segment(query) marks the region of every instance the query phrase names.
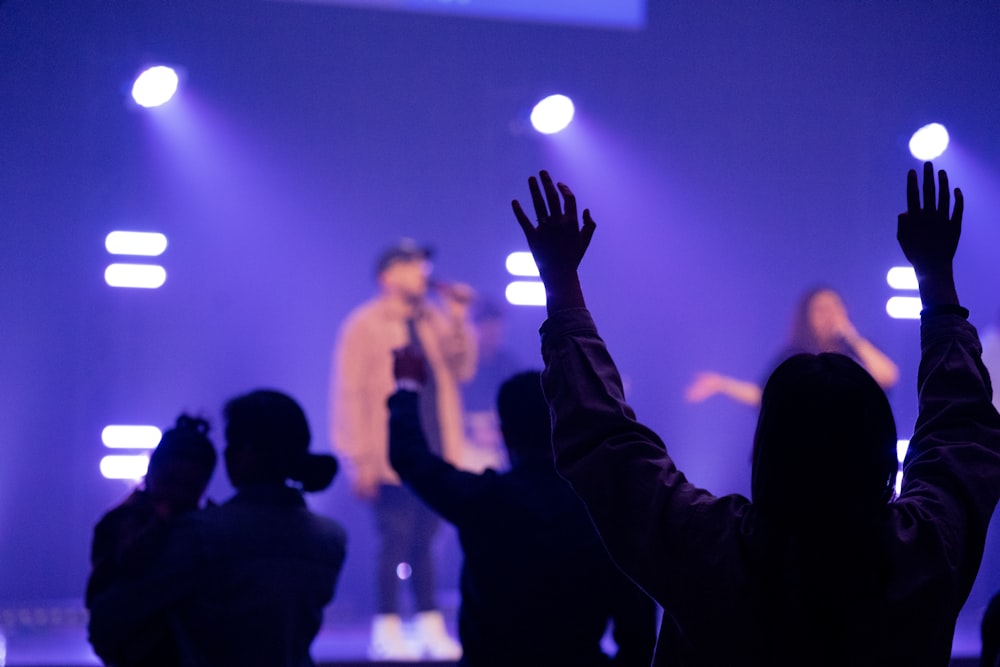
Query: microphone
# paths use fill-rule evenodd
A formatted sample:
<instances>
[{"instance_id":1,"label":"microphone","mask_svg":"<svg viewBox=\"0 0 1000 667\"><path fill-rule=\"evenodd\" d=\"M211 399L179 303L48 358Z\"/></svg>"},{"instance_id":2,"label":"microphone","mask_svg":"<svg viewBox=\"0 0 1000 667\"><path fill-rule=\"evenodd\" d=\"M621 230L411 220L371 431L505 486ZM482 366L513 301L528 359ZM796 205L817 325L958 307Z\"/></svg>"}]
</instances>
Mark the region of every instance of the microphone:
<instances>
[{"instance_id":1,"label":"microphone","mask_svg":"<svg viewBox=\"0 0 1000 667\"><path fill-rule=\"evenodd\" d=\"M435 279L431 279L429 285L433 289L440 293L442 297L449 299L463 305L471 303L475 297L475 292L472 287L464 283L443 281Z\"/></svg>"}]
</instances>

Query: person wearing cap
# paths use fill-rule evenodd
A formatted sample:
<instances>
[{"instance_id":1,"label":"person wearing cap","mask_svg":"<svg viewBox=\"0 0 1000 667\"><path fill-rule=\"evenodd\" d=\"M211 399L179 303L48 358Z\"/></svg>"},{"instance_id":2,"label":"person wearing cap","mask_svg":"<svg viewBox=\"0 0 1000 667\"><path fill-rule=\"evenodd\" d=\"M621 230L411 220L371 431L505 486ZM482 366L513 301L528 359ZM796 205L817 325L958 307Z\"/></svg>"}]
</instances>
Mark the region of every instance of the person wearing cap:
<instances>
[{"instance_id":1,"label":"person wearing cap","mask_svg":"<svg viewBox=\"0 0 1000 667\"><path fill-rule=\"evenodd\" d=\"M342 323L333 349L330 392L331 442L343 463L355 494L372 506L378 542L376 568L376 613L373 619L369 654L372 659L459 659L462 647L448 634L437 600L431 544L440 519L400 483L388 460L388 398L396 389L392 367L392 350L408 345L416 345L427 359L430 370L428 381L420 392L420 410L431 448L449 462L459 463L464 451L463 409L459 385L476 374L476 339L468 311L473 295L471 288L461 284L435 284L436 300L430 298L431 249L406 238L382 251L376 262L377 295L354 309ZM399 605L400 567L409 570L416 611L414 621L416 642L410 642L404 628Z\"/></svg>"},{"instance_id":2,"label":"person wearing cap","mask_svg":"<svg viewBox=\"0 0 1000 667\"><path fill-rule=\"evenodd\" d=\"M122 664L150 641L149 620L166 615L181 658L174 665L255 665L309 667L315 664L309 652L322 623L324 607L331 602L346 554L346 532L339 522L309 511L302 493L327 489L339 468L333 455L309 453L310 429L299 403L281 392L262 389L233 398L225 405L225 468L236 494L225 503L176 518L158 556L149 567L119 579L89 600L88 638L97 654L108 664Z\"/></svg>"}]
</instances>

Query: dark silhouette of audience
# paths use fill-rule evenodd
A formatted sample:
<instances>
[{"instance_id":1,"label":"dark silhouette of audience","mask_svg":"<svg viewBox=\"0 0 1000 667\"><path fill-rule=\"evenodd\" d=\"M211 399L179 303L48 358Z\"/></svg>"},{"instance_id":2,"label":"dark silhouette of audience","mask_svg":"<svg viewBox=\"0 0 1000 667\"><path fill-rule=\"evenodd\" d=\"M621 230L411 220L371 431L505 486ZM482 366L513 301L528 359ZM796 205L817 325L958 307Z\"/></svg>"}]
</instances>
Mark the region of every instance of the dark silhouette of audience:
<instances>
[{"instance_id":1,"label":"dark silhouette of audience","mask_svg":"<svg viewBox=\"0 0 1000 667\"><path fill-rule=\"evenodd\" d=\"M639 422L624 396L621 379L587 309L576 270L597 227L588 209L579 225L575 195L544 172L528 180L537 226L514 201L514 213L525 234L546 288L548 318L542 327L543 386L551 413L556 468L583 500L609 552L624 571L665 609L654 665L794 665L949 665L955 623L981 564L987 527L1000 495L1000 416L991 404L991 383L980 358L979 340L955 291L952 264L960 232L964 198L957 189L953 214L947 175L941 170L937 189L932 166L927 162L921 191L915 170L907 174L906 211L898 218L897 239L916 273L924 309L921 316L921 361L917 378L919 413L903 468L902 492L893 500L896 434L889 402L873 378L859 364L838 353L798 354L779 365L764 387L754 447L751 499L736 495L719 497L692 484L675 466L659 436Z\"/></svg>"},{"instance_id":2,"label":"dark silhouette of audience","mask_svg":"<svg viewBox=\"0 0 1000 667\"><path fill-rule=\"evenodd\" d=\"M216 450L208 437L209 425L206 420L180 414L174 427L164 432L158 445L152 452L143 484L132 492L123 502L104 515L94 529L91 557L92 572L88 579L85 600L87 605L122 577L135 575L150 567L162 549L173 518L197 509L214 471L217 460ZM143 633L147 641L133 647L133 652L118 656L116 664L120 667L131 665L177 665L179 659L178 648L170 632L167 614L162 614L149 620Z\"/></svg>"},{"instance_id":3,"label":"dark silhouette of audience","mask_svg":"<svg viewBox=\"0 0 1000 667\"><path fill-rule=\"evenodd\" d=\"M108 664L116 664L122 655L134 655L135 648L151 641L145 629L148 620L166 614L183 665L247 665L300 667L313 664L309 649L321 625L324 607L331 601L345 556L346 534L339 523L309 511L302 492L321 491L331 483L337 470L336 458L309 453L310 431L304 412L292 398L274 390L258 390L232 399L225 407L225 467L236 494L225 503L181 516L173 522L157 557L148 567L120 578L90 601L89 638L97 654Z\"/></svg>"},{"instance_id":4,"label":"dark silhouette of audience","mask_svg":"<svg viewBox=\"0 0 1000 667\"><path fill-rule=\"evenodd\" d=\"M981 622L981 640L980 667L1000 667L1000 590L989 600Z\"/></svg>"},{"instance_id":5,"label":"dark silhouette of audience","mask_svg":"<svg viewBox=\"0 0 1000 667\"><path fill-rule=\"evenodd\" d=\"M555 471L550 440L548 412L537 371L517 374L503 382L496 400L504 442L510 459L510 470L500 473L491 469L478 473L460 470L430 451L421 425L417 391L426 377L426 366L419 352L410 346L396 351L394 371L400 387L390 398L390 461L404 483L437 513L456 526L463 553L459 634L464 653L459 664L471 666L554 665L621 665L649 666L656 639L656 607L652 600L627 579L610 560L579 499ZM618 649L613 661L600 647L610 620L613 625L613 637Z\"/></svg>"}]
</instances>

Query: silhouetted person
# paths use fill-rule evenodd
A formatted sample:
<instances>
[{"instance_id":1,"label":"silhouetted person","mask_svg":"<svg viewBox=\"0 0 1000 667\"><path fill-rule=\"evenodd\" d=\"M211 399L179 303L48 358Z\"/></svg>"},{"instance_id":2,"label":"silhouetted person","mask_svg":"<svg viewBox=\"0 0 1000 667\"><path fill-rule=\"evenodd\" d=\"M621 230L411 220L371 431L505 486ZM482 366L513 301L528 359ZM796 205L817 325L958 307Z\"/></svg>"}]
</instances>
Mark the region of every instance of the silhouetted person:
<instances>
[{"instance_id":1,"label":"silhouetted person","mask_svg":"<svg viewBox=\"0 0 1000 667\"><path fill-rule=\"evenodd\" d=\"M496 402L511 467L501 474L489 468L480 474L459 470L429 451L418 412L417 391L427 375L422 357L412 347L396 351L395 374L400 387L390 398L390 460L405 484L435 511L456 526L463 553L459 634L464 652L460 663L469 667L527 665L620 665L649 666L656 639L656 610L654 602L626 578L609 558L580 500L555 471L549 435L549 418L538 371L516 374L501 385ZM610 620L619 649L614 662L602 651L601 641Z\"/></svg>"},{"instance_id":2,"label":"silhouetted person","mask_svg":"<svg viewBox=\"0 0 1000 667\"><path fill-rule=\"evenodd\" d=\"M543 387L550 407L557 469L584 501L610 553L624 571L665 609L655 664L720 666L825 665L949 665L955 622L981 564L987 527L1000 495L1000 416L992 406L989 380L979 358L979 342L956 293L951 269L964 206L958 190L953 217L946 174L940 171L940 193L936 195L933 167L925 164L922 207L916 172L909 172L906 191L907 211L898 217L898 240L917 275L923 306L921 329L922 357L918 375L919 415L904 464L901 494L892 502L896 466L894 421L886 397L868 372L849 358L835 353L797 355L780 364L764 388L754 448L751 500L737 495L719 497L690 483L675 466L659 436L638 422L624 398L620 377L586 307L576 270L596 226L587 209L579 228L575 198L567 186L554 184L546 172L528 181L539 225L532 224L516 201L513 206L546 286L548 317L542 328Z\"/></svg>"},{"instance_id":3,"label":"silhouetted person","mask_svg":"<svg viewBox=\"0 0 1000 667\"><path fill-rule=\"evenodd\" d=\"M311 513L301 493L322 490L332 482L338 465L332 456L309 453L310 431L304 414L295 400L277 391L259 390L230 400L225 407L225 468L237 494L223 504L187 514L175 521L159 558L146 571L118 582L91 602L90 639L98 654L110 662L124 644L140 641L144 620L167 612L185 665L246 665L303 667L314 664L308 651L322 623L323 609L331 601L345 556L346 535L336 521Z\"/></svg>"},{"instance_id":4,"label":"silhouetted person","mask_svg":"<svg viewBox=\"0 0 1000 667\"><path fill-rule=\"evenodd\" d=\"M981 642L980 667L1000 667L1000 590L990 599L981 622Z\"/></svg>"},{"instance_id":5,"label":"silhouetted person","mask_svg":"<svg viewBox=\"0 0 1000 667\"><path fill-rule=\"evenodd\" d=\"M393 390L391 350L409 344L421 346L432 370L419 398L430 445L449 461L461 462L464 448L463 410L459 384L474 375L476 363L476 343L467 312L474 293L466 284L431 283L430 250L407 238L382 251L376 262L377 294L351 311L340 326L334 348L330 395L331 443L343 461L353 492L372 507L377 539L375 567L375 607L368 652L371 659L405 660L425 657L454 660L461 655L461 646L448 634L438 602L432 544L440 522L404 487L389 464L386 425L389 417L385 401ZM397 574L401 565L411 570L407 582L414 597L416 642L411 644L404 632L400 596L402 581Z\"/></svg>"},{"instance_id":6,"label":"silhouetted person","mask_svg":"<svg viewBox=\"0 0 1000 667\"><path fill-rule=\"evenodd\" d=\"M830 287L813 287L804 293L795 308L790 335L774 364L768 370L768 375L782 361L795 354L808 353L836 352L850 357L864 367L884 390L888 390L896 384L899 374L896 364L873 344L861 335L848 317L846 308L840 295ZM688 402L701 402L715 395L723 395L751 406L760 406L762 387L756 383L711 371L704 371L698 373L684 393Z\"/></svg>"},{"instance_id":7,"label":"silhouetted person","mask_svg":"<svg viewBox=\"0 0 1000 667\"><path fill-rule=\"evenodd\" d=\"M177 419L174 427L164 432L156 448L152 451L143 484L135 490L120 504L103 516L94 529L91 556L92 571L88 579L85 600L88 607L94 597L106 590L119 578L138 575L150 567L163 548L172 519L198 508L215 468L217 456L214 446L208 437L209 425L207 421L182 414ZM148 622L142 634L144 641L140 644L133 644L115 660L119 667L131 665L177 665L179 659L178 648L170 630L166 613Z\"/></svg>"}]
</instances>

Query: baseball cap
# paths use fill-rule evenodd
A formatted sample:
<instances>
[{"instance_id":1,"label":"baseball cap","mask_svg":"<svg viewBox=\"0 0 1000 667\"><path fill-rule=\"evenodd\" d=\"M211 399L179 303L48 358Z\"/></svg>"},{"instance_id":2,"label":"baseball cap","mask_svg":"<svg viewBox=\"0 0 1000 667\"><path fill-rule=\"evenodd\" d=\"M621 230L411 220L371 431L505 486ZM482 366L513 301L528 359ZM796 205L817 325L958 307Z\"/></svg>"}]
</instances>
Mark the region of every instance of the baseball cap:
<instances>
[{"instance_id":1,"label":"baseball cap","mask_svg":"<svg viewBox=\"0 0 1000 667\"><path fill-rule=\"evenodd\" d=\"M402 238L393 245L384 249L379 256L376 265L376 275L380 275L393 264L400 261L409 261L419 259L427 260L432 256L433 252L432 248L418 244L414 239L408 238Z\"/></svg>"}]
</instances>

